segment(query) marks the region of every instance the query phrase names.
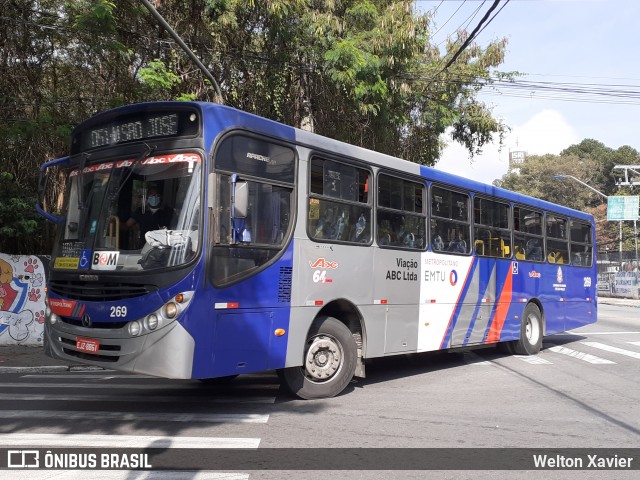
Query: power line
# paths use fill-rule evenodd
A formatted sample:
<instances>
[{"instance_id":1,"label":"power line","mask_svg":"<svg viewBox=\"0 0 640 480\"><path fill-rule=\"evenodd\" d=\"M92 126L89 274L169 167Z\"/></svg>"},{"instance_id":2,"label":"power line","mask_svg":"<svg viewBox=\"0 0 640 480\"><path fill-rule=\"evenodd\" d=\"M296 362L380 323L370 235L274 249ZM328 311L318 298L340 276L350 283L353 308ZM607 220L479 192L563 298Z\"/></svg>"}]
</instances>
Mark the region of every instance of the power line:
<instances>
[{"instance_id":1,"label":"power line","mask_svg":"<svg viewBox=\"0 0 640 480\"><path fill-rule=\"evenodd\" d=\"M452 57L443 68L436 76L436 77L442 73L450 66L454 63L459 56L471 43L475 38L483 24L485 23L491 14L499 4L501 0L494 0L494 2L468 37L459 48ZM507 4L509 0L506 0ZM493 20L494 16L491 20Z\"/></svg>"}]
</instances>

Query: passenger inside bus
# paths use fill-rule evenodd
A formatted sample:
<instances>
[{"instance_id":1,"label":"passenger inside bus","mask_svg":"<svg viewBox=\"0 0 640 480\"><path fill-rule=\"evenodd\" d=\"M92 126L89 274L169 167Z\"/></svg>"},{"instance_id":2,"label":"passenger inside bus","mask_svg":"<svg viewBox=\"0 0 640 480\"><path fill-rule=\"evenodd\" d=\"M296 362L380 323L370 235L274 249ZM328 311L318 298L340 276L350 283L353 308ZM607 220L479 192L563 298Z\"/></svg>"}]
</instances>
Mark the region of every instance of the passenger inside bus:
<instances>
[{"instance_id":1,"label":"passenger inside bus","mask_svg":"<svg viewBox=\"0 0 640 480\"><path fill-rule=\"evenodd\" d=\"M138 230L136 242L139 248L144 242L145 234L150 231L169 228L173 213L172 209L166 205L163 205L161 193L157 187L153 186L147 189L145 203L135 212L131 216L124 224L125 229L129 230L136 229Z\"/></svg>"},{"instance_id":2,"label":"passenger inside bus","mask_svg":"<svg viewBox=\"0 0 640 480\"><path fill-rule=\"evenodd\" d=\"M543 261L543 257L542 248L538 239L530 239L526 242L525 251L525 256L527 260L538 261Z\"/></svg>"}]
</instances>

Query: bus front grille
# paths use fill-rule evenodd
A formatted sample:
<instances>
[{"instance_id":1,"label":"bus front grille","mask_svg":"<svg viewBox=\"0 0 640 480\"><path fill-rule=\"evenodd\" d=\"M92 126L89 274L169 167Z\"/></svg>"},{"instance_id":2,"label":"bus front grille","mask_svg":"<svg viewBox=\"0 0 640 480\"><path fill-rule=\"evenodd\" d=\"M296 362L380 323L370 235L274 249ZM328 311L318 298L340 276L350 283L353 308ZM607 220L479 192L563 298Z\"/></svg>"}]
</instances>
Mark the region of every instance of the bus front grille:
<instances>
[{"instance_id":1,"label":"bus front grille","mask_svg":"<svg viewBox=\"0 0 640 480\"><path fill-rule=\"evenodd\" d=\"M76 300L89 301L114 301L133 298L149 294L152 290L146 286L138 284L132 284L117 282L101 282L101 283L77 281L62 281L58 280L50 283L49 287L51 291L63 297Z\"/></svg>"}]
</instances>

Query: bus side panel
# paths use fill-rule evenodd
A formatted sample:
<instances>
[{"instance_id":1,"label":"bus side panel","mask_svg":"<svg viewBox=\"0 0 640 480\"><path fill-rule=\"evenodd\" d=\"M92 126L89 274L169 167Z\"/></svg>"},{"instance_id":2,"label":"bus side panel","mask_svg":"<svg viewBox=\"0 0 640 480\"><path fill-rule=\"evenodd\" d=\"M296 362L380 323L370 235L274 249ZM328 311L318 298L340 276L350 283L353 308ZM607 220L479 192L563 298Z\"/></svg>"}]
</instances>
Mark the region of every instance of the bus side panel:
<instances>
[{"instance_id":1,"label":"bus side panel","mask_svg":"<svg viewBox=\"0 0 640 480\"><path fill-rule=\"evenodd\" d=\"M430 252L425 252L421 256L420 282L421 286L419 299L420 303L418 351L430 351L451 346L452 333L458 324L463 327L459 330L466 332L478 309L480 292L484 287L480 285L480 272L475 258L471 257L436 254Z\"/></svg>"},{"instance_id":2,"label":"bus side panel","mask_svg":"<svg viewBox=\"0 0 640 480\"><path fill-rule=\"evenodd\" d=\"M596 300L597 270L593 267L589 268L573 267L567 269L566 312L564 326L565 330L577 328L586 324L593 323L597 320Z\"/></svg>"},{"instance_id":3,"label":"bus side panel","mask_svg":"<svg viewBox=\"0 0 640 480\"><path fill-rule=\"evenodd\" d=\"M421 253L416 251L407 251L377 248L373 248L374 256L373 264L374 270L369 284L372 289L372 297L369 302L382 307L381 316L378 321L384 322L384 330L383 335L384 341L383 350L374 350L368 347L367 356L391 355L398 353L414 352L418 349L419 331L419 307L417 303L420 296L420 277ZM370 319L366 319L367 325L372 323Z\"/></svg>"},{"instance_id":4,"label":"bus side panel","mask_svg":"<svg viewBox=\"0 0 640 480\"><path fill-rule=\"evenodd\" d=\"M209 287L205 302L190 317L184 324L197 341L195 353L193 378L206 378L246 373L275 368L281 368L285 365L287 335L277 336L276 329L289 330L294 241L292 241L282 256L273 264L264 270L234 285L220 289ZM202 321L210 317L210 322Z\"/></svg>"},{"instance_id":5,"label":"bus side panel","mask_svg":"<svg viewBox=\"0 0 640 480\"><path fill-rule=\"evenodd\" d=\"M292 294L293 315L289 326L287 357L286 366L296 366L302 364L306 340L311 326L323 308L335 301L350 304L360 312L360 305L372 305L372 284L374 249L366 246L339 244L319 243L296 237L296 242ZM306 222L299 222L297 234L306 235L304 229ZM376 339L380 334L375 332ZM372 319L365 319L368 323Z\"/></svg>"}]
</instances>

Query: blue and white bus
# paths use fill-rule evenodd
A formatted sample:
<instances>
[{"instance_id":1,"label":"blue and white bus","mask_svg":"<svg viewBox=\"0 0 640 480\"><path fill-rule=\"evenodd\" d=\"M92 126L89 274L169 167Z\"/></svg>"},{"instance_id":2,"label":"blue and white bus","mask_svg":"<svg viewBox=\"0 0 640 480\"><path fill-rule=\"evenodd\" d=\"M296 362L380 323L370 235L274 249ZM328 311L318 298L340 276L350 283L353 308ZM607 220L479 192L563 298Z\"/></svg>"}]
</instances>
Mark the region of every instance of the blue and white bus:
<instances>
[{"instance_id":1,"label":"blue and white bus","mask_svg":"<svg viewBox=\"0 0 640 480\"><path fill-rule=\"evenodd\" d=\"M595 227L590 215L303 131L218 104L165 102L125 106L94 116L73 129L70 156L44 163L41 170L41 191L46 191L48 173L66 174L63 217L38 209L59 225L48 284L45 337L47 353L53 357L119 370L172 378L210 379L276 369L284 385L300 398L332 397L342 391L354 376L364 376L367 358L501 343L510 351L528 355L538 353L544 336L596 322ZM145 222L161 209L161 221Z\"/></svg>"}]
</instances>

